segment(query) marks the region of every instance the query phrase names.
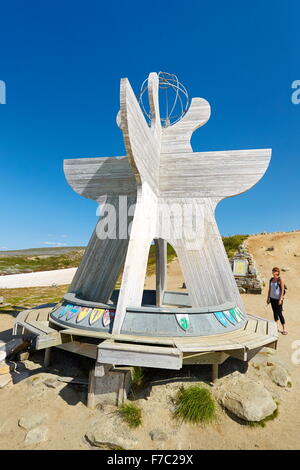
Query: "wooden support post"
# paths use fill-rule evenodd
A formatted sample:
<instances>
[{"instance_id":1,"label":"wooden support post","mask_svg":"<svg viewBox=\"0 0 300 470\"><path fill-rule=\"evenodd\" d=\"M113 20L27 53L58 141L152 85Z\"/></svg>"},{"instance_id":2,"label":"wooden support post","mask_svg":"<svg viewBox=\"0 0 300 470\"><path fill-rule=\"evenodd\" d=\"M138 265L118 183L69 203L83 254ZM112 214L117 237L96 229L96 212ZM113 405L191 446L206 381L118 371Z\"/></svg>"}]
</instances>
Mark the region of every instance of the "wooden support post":
<instances>
[{"instance_id":1,"label":"wooden support post","mask_svg":"<svg viewBox=\"0 0 300 470\"><path fill-rule=\"evenodd\" d=\"M167 270L166 272L167 262L167 244L165 240L161 239L155 239L156 251L156 305L160 307L162 305L164 292L166 288L166 278Z\"/></svg>"},{"instance_id":2,"label":"wooden support post","mask_svg":"<svg viewBox=\"0 0 300 470\"><path fill-rule=\"evenodd\" d=\"M214 383L218 378L218 364L212 364L212 382Z\"/></svg>"},{"instance_id":3,"label":"wooden support post","mask_svg":"<svg viewBox=\"0 0 300 470\"><path fill-rule=\"evenodd\" d=\"M131 368L115 368L110 370L111 366L112 365L96 363L96 367L90 371L87 403L87 407L93 409L99 404L108 404L118 406L123 404L127 397L131 384L132 373Z\"/></svg>"},{"instance_id":4,"label":"wooden support post","mask_svg":"<svg viewBox=\"0 0 300 470\"><path fill-rule=\"evenodd\" d=\"M50 346L49 348L45 348L44 363L44 367L46 367L47 368L50 364L51 350Z\"/></svg>"},{"instance_id":5,"label":"wooden support post","mask_svg":"<svg viewBox=\"0 0 300 470\"><path fill-rule=\"evenodd\" d=\"M87 407L93 409L95 408L95 378L96 380L95 374L95 370L93 369L91 369L89 375L88 395L87 398Z\"/></svg>"}]
</instances>

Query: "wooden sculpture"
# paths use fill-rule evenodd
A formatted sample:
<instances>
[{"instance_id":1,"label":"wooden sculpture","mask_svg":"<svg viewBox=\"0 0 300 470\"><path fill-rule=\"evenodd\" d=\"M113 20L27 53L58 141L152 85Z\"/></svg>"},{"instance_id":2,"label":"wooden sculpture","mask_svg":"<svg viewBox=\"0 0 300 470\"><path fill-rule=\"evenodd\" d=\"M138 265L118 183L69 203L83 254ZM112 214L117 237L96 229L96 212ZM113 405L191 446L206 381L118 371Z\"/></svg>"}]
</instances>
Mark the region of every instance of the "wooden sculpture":
<instances>
[{"instance_id":1,"label":"wooden sculpture","mask_svg":"<svg viewBox=\"0 0 300 470\"><path fill-rule=\"evenodd\" d=\"M202 98L193 98L189 110L179 122L166 128L161 128L158 94L159 81L156 73L150 73L148 80L148 89L152 120L149 128L127 78L121 80L119 125L123 133L127 157L66 160L64 167L66 178L75 191L84 196L99 201L106 195L106 201L118 209L119 196L127 196L124 211L136 201L136 206L129 238L106 239L98 238L97 233L104 231L100 224L106 225L110 222L105 218L100 221L92 237L69 291L86 299L96 302L108 303L125 258L125 263L113 330L119 333L128 306L135 307L141 306L149 250L152 240L157 240L160 270L157 282L157 305L161 306L166 281L165 242L170 243L176 250L189 294L191 308L203 308L230 303L244 309L228 260L214 216L216 205L223 199L246 191L259 181L267 169L271 155L271 149L206 152L193 152L190 143L192 133L207 122L210 116L210 104ZM180 205L179 216L184 213L185 208L192 208L193 215L190 221L198 227L197 237L191 240L187 226L179 239L176 230L176 215L172 218L174 204ZM171 216L167 221L171 226L165 227L163 214L169 209Z\"/></svg>"},{"instance_id":2,"label":"wooden sculpture","mask_svg":"<svg viewBox=\"0 0 300 470\"><path fill-rule=\"evenodd\" d=\"M21 312L16 321L14 330L15 334L35 332L37 350L54 346L97 358L93 381L105 374L103 364L126 365L180 369L183 364L213 364L213 378L217 377L217 366L230 356L246 361L265 345L276 347L278 335L275 323L246 313L230 266L214 216L215 207L222 199L237 195L250 189L265 173L271 157L271 149L193 152L190 143L193 132L207 122L210 116L210 104L202 98L193 98L185 115L175 123L161 126L159 103L159 76L152 72L147 80L151 121L147 122L127 78L121 80L120 107L117 122L123 134L127 155L119 157L86 158L64 161L64 169L67 180L76 192L101 204L101 215L69 290L56 306ZM166 290L166 243L170 243L176 250L188 292L170 292ZM145 291L144 286L149 249L154 239L157 247L156 291ZM123 267L121 289L115 290L115 284Z\"/></svg>"}]
</instances>

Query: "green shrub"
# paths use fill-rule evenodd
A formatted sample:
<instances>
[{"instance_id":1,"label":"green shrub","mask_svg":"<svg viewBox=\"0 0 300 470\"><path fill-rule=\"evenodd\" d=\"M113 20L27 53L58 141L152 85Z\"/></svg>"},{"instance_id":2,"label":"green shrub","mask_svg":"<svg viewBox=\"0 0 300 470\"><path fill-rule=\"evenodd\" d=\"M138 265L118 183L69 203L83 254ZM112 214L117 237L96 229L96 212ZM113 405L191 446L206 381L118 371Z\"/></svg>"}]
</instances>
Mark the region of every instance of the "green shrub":
<instances>
[{"instance_id":1,"label":"green shrub","mask_svg":"<svg viewBox=\"0 0 300 470\"><path fill-rule=\"evenodd\" d=\"M119 408L118 412L123 419L128 425L128 426L133 428L137 427L142 424L141 409L134 405L130 403L128 403L123 405Z\"/></svg>"},{"instance_id":2,"label":"green shrub","mask_svg":"<svg viewBox=\"0 0 300 470\"><path fill-rule=\"evenodd\" d=\"M137 366L135 368L134 366L132 377L132 385L138 387L139 387L143 384L144 378L144 373L142 368Z\"/></svg>"},{"instance_id":3,"label":"green shrub","mask_svg":"<svg viewBox=\"0 0 300 470\"><path fill-rule=\"evenodd\" d=\"M233 235L235 236L223 237L222 238L223 242L228 258L232 257L237 250L240 244L242 244L248 237L248 235Z\"/></svg>"},{"instance_id":4,"label":"green shrub","mask_svg":"<svg viewBox=\"0 0 300 470\"><path fill-rule=\"evenodd\" d=\"M182 418L182 420L193 423L202 423L206 424L214 421L216 417L216 403L209 390L198 386L192 386L188 388L181 388L178 393L175 402L176 409L174 413L176 418Z\"/></svg>"}]
</instances>

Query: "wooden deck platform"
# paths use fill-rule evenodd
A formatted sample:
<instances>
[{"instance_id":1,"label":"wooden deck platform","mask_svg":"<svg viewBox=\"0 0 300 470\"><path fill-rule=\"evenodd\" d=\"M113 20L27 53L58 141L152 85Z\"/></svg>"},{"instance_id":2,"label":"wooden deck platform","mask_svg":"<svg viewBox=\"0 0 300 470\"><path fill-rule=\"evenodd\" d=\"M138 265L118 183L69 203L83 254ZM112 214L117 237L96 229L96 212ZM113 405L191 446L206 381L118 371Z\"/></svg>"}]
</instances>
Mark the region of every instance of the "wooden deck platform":
<instances>
[{"instance_id":1,"label":"wooden deck platform","mask_svg":"<svg viewBox=\"0 0 300 470\"><path fill-rule=\"evenodd\" d=\"M98 363L112 363L118 365L137 365L148 367L155 367L180 369L183 364L220 363L230 356L245 361L249 360L258 351L265 346L276 348L278 337L276 323L250 314L244 328L237 331L215 335L180 338L172 337L156 337L127 335L121 334L117 335L101 332L93 332L88 330L67 328L63 329L49 320L49 314L54 306L48 305L21 312L16 319L13 331L14 335L33 335L35 348L39 350L56 346L80 354L95 358Z\"/></svg>"}]
</instances>

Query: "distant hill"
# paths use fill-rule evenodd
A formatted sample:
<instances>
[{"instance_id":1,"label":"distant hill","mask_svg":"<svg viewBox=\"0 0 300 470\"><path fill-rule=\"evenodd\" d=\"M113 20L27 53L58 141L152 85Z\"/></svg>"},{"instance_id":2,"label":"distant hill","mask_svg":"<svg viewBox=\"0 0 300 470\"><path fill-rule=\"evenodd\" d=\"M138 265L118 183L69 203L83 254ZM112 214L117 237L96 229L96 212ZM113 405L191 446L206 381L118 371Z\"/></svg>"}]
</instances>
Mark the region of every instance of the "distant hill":
<instances>
[{"instance_id":1,"label":"distant hill","mask_svg":"<svg viewBox=\"0 0 300 470\"><path fill-rule=\"evenodd\" d=\"M86 247L76 247L56 247L34 248L20 250L0 251L0 275L4 275L44 271L69 268L78 267ZM229 237L222 237L225 248L228 256L232 256L239 246L247 237L247 235L236 235ZM149 255L147 271L147 275L154 273L156 256L155 253L155 246L151 244ZM169 264L176 257L176 253L172 247L168 244L167 256Z\"/></svg>"},{"instance_id":2,"label":"distant hill","mask_svg":"<svg viewBox=\"0 0 300 470\"><path fill-rule=\"evenodd\" d=\"M79 246L65 246L63 247L49 247L35 248L16 250L12 250L0 251L0 257L4 257L25 256L37 256L41 255L46 256L57 256L68 253L74 251L81 250L85 250L85 247Z\"/></svg>"},{"instance_id":3,"label":"distant hill","mask_svg":"<svg viewBox=\"0 0 300 470\"><path fill-rule=\"evenodd\" d=\"M86 247L56 247L50 248L46 248L35 248L23 250L5 251L0 252L0 275L16 274L34 272L44 271L67 268L78 267Z\"/></svg>"}]
</instances>

